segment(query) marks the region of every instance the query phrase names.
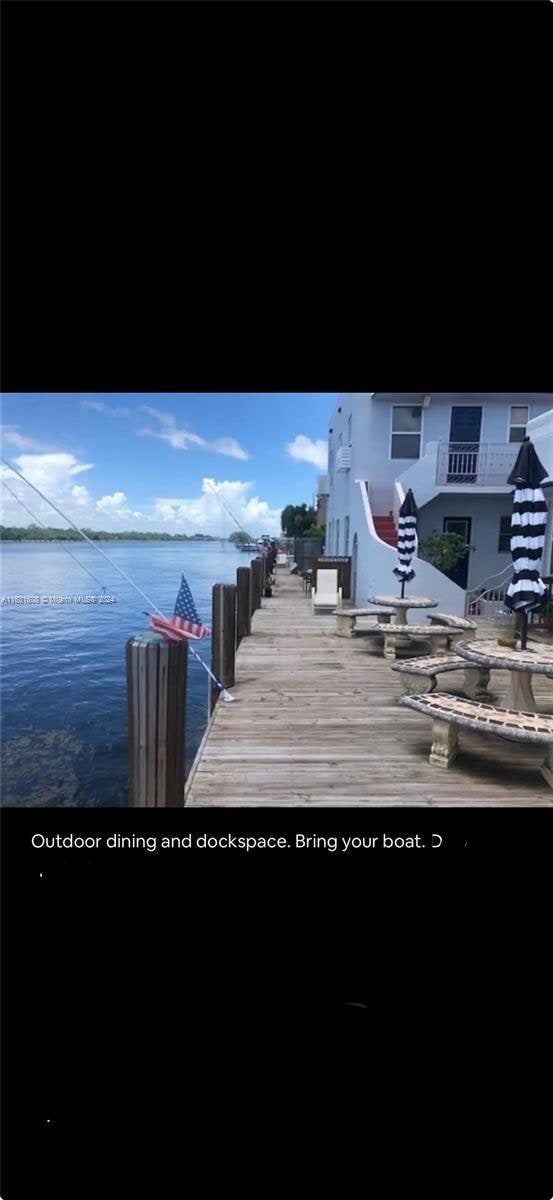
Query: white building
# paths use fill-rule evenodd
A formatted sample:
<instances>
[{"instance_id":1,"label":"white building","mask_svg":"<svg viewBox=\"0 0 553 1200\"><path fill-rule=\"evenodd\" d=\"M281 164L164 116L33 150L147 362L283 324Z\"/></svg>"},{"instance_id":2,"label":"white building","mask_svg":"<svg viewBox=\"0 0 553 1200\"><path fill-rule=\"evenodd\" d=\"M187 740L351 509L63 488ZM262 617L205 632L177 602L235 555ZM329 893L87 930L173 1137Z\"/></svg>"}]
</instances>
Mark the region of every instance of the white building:
<instances>
[{"instance_id":1,"label":"white building","mask_svg":"<svg viewBox=\"0 0 553 1200\"><path fill-rule=\"evenodd\" d=\"M412 488L419 511L419 539L436 532L459 532L473 548L448 576L419 558L413 563L417 578L407 587L417 594L433 596L443 611L462 615L465 610L467 593L495 579L507 580L511 564L510 548L511 488L506 482L525 434L530 434L545 468L553 475L553 393L341 393L329 423L328 475L320 478L318 492L328 496L325 555L352 555L352 594L356 604L365 608L369 594L396 592L398 585L392 569L398 564L395 543L399 509L408 488ZM542 568L545 574L551 571L551 529Z\"/></svg>"}]
</instances>

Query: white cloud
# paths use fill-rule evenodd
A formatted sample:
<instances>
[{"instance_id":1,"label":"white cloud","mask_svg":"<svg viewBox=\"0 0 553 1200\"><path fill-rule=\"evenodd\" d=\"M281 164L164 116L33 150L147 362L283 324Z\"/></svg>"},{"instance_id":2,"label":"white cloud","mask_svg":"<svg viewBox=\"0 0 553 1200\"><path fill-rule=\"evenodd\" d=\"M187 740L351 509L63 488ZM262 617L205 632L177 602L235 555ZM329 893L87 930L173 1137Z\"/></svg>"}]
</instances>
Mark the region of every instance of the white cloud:
<instances>
[{"instance_id":1,"label":"white cloud","mask_svg":"<svg viewBox=\"0 0 553 1200\"><path fill-rule=\"evenodd\" d=\"M92 498L87 488L83 485L76 485L71 488L71 495L78 506L83 507L87 505L91 502Z\"/></svg>"},{"instance_id":2,"label":"white cloud","mask_svg":"<svg viewBox=\"0 0 553 1200\"><path fill-rule=\"evenodd\" d=\"M75 482L75 477L92 468L93 464L79 462L74 455L62 452L54 452L49 454L23 454L14 460L14 464L29 482L33 484L64 513L77 524L88 524L93 511L93 499L87 487ZM2 468L1 474L13 491L32 512L37 519L47 525L63 528L66 524L52 506L44 500L8 468ZM29 525L31 517L3 488L1 495L4 523L20 526Z\"/></svg>"},{"instance_id":3,"label":"white cloud","mask_svg":"<svg viewBox=\"0 0 553 1200\"><path fill-rule=\"evenodd\" d=\"M235 438L224 436L211 442L178 426L174 415L147 405L142 405L141 410L159 421L162 427L159 431L147 427L137 430L137 435L151 437L165 441L175 449L189 450L190 445L196 445L226 456L242 460L246 460L250 457Z\"/></svg>"},{"instance_id":4,"label":"white cloud","mask_svg":"<svg viewBox=\"0 0 553 1200\"><path fill-rule=\"evenodd\" d=\"M176 427L176 419L173 414L162 411L154 407L147 405L141 405L139 410L158 419L165 425Z\"/></svg>"},{"instance_id":5,"label":"white cloud","mask_svg":"<svg viewBox=\"0 0 553 1200\"><path fill-rule=\"evenodd\" d=\"M172 526L175 531L211 533L215 536L232 532L236 527L213 492L213 486L227 503L245 529L254 536L263 533L279 534L281 509L271 509L267 502L249 494L254 483L241 481L229 481L217 482L213 479L204 478L202 482L202 494L195 498L156 498L154 509L154 525L156 520Z\"/></svg>"},{"instance_id":6,"label":"white cloud","mask_svg":"<svg viewBox=\"0 0 553 1200\"><path fill-rule=\"evenodd\" d=\"M321 439L315 441L304 435L297 435L293 442L286 444L286 450L289 456L298 461L304 461L313 465L323 470L327 468L328 454L327 443Z\"/></svg>"},{"instance_id":7,"label":"white cloud","mask_svg":"<svg viewBox=\"0 0 553 1200\"><path fill-rule=\"evenodd\" d=\"M142 509L133 509L133 502L121 488L98 497L79 478L83 472L92 470L92 464L81 462L72 454L60 452L51 454L21 455L14 463L68 518L81 528L123 530L127 529L193 533L202 532L216 536L228 536L236 527L212 489L219 492L245 529L254 536L264 533L276 534L280 533L280 509L271 508L268 502L253 493L254 484L250 481L203 479L200 494L190 497L158 497L150 502L137 496L135 502L142 503ZM7 468L0 467L0 476L30 509L36 519L49 526L66 528L63 518ZM26 526L34 519L4 488L0 488L2 508L1 522L7 525Z\"/></svg>"},{"instance_id":8,"label":"white cloud","mask_svg":"<svg viewBox=\"0 0 553 1200\"><path fill-rule=\"evenodd\" d=\"M47 494L58 493L69 487L71 478L94 467L92 463L80 463L72 454L63 452L50 453L33 455L23 454L13 460L25 477Z\"/></svg>"},{"instance_id":9,"label":"white cloud","mask_svg":"<svg viewBox=\"0 0 553 1200\"><path fill-rule=\"evenodd\" d=\"M173 428L169 428L159 431L148 428L142 428L137 431L137 435L151 437L165 441L174 448L187 450L190 444L205 446L208 445L203 439L182 429Z\"/></svg>"},{"instance_id":10,"label":"white cloud","mask_svg":"<svg viewBox=\"0 0 553 1200\"><path fill-rule=\"evenodd\" d=\"M80 462L74 455L61 452L41 455L20 455L13 464L21 470L23 475L57 506L58 512L31 489L8 468L0 467L0 478L4 478L13 492L31 511L34 517L44 524L58 528L66 528L61 512L80 528L139 529L152 529L151 516L146 512L132 509L123 490L116 490L97 499L85 485L75 481L81 473L92 469L93 464ZM26 526L34 519L7 490L1 487L0 496L2 511L1 522L8 525Z\"/></svg>"},{"instance_id":11,"label":"white cloud","mask_svg":"<svg viewBox=\"0 0 553 1200\"><path fill-rule=\"evenodd\" d=\"M126 504L127 498L124 492L116 492L112 495L106 495L96 502L96 509L100 512L107 512L122 511L122 507ZM127 508L126 511L130 512L131 510Z\"/></svg>"},{"instance_id":12,"label":"white cloud","mask_svg":"<svg viewBox=\"0 0 553 1200\"><path fill-rule=\"evenodd\" d=\"M218 453L242 460L246 460L250 457L246 451L241 447L237 440L231 437L220 437L210 444L210 448Z\"/></svg>"},{"instance_id":13,"label":"white cloud","mask_svg":"<svg viewBox=\"0 0 553 1200\"><path fill-rule=\"evenodd\" d=\"M23 435L18 432L18 427L9 425L1 427L1 433L2 441L8 445L12 445L19 450L26 450L49 451L51 447L34 438Z\"/></svg>"},{"instance_id":14,"label":"white cloud","mask_svg":"<svg viewBox=\"0 0 553 1200\"><path fill-rule=\"evenodd\" d=\"M184 429L178 429L175 416L172 414L147 405L142 405L140 410L159 420L162 426L161 430L142 429L137 431L139 436L151 436L166 441L175 448L182 449L188 449L188 444L207 445L204 439Z\"/></svg>"},{"instance_id":15,"label":"white cloud","mask_svg":"<svg viewBox=\"0 0 553 1200\"><path fill-rule=\"evenodd\" d=\"M82 400L82 407L88 409L93 410L113 417L124 418L131 416L131 411L128 407L122 406L108 406L105 402L97 400Z\"/></svg>"}]
</instances>

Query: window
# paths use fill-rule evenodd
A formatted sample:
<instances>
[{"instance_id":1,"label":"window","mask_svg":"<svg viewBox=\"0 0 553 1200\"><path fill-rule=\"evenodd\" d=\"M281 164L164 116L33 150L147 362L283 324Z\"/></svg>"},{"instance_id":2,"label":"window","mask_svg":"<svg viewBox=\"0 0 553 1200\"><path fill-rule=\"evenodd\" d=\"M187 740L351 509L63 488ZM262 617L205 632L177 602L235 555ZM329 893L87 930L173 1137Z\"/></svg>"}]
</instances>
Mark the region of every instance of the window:
<instances>
[{"instance_id":1,"label":"window","mask_svg":"<svg viewBox=\"0 0 553 1200\"><path fill-rule=\"evenodd\" d=\"M392 436L391 455L392 459L418 459L420 455L422 412L422 406L394 406L392 410Z\"/></svg>"},{"instance_id":2,"label":"window","mask_svg":"<svg viewBox=\"0 0 553 1200\"><path fill-rule=\"evenodd\" d=\"M500 517L499 541L498 548L498 552L510 552L511 530L511 515Z\"/></svg>"},{"instance_id":3,"label":"window","mask_svg":"<svg viewBox=\"0 0 553 1200\"><path fill-rule=\"evenodd\" d=\"M339 556L340 548L340 521L338 518L336 521L336 543L335 554Z\"/></svg>"},{"instance_id":4,"label":"window","mask_svg":"<svg viewBox=\"0 0 553 1200\"><path fill-rule=\"evenodd\" d=\"M352 415L350 414L348 418L347 427L347 435L348 443L351 447L352 443Z\"/></svg>"},{"instance_id":5,"label":"window","mask_svg":"<svg viewBox=\"0 0 553 1200\"><path fill-rule=\"evenodd\" d=\"M344 536L344 555L348 557L349 549L349 526L350 520L348 515L345 519Z\"/></svg>"},{"instance_id":6,"label":"window","mask_svg":"<svg viewBox=\"0 0 553 1200\"><path fill-rule=\"evenodd\" d=\"M509 443L518 443L523 441L526 434L526 427L528 420L529 411L528 406L512 406L510 411Z\"/></svg>"},{"instance_id":7,"label":"window","mask_svg":"<svg viewBox=\"0 0 553 1200\"><path fill-rule=\"evenodd\" d=\"M340 432L338 440L338 444L339 448L341 448L343 443L343 436L342 432Z\"/></svg>"}]
</instances>

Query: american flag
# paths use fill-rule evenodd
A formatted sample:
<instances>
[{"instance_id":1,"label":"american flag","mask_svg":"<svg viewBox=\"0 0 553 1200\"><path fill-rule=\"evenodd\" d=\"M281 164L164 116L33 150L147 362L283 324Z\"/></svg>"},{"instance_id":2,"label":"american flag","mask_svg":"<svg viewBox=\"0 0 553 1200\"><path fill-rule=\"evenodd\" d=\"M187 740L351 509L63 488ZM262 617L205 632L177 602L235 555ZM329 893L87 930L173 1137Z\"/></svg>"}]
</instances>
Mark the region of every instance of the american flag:
<instances>
[{"instance_id":1,"label":"american flag","mask_svg":"<svg viewBox=\"0 0 553 1200\"><path fill-rule=\"evenodd\" d=\"M198 640L210 635L211 630L203 624L196 610L192 596L184 575L182 575L180 588L175 605L174 616L170 621L159 615L149 615L149 626L155 632L161 634L167 641L177 641L187 638Z\"/></svg>"}]
</instances>

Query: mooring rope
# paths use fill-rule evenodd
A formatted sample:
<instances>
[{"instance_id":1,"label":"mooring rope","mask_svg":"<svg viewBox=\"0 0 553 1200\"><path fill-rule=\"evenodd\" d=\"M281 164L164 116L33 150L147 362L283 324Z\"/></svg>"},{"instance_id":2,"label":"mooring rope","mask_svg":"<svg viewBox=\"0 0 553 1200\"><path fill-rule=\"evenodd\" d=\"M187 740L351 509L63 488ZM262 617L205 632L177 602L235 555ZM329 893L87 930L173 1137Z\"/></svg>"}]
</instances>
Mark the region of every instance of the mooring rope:
<instances>
[{"instance_id":1,"label":"mooring rope","mask_svg":"<svg viewBox=\"0 0 553 1200\"><path fill-rule=\"evenodd\" d=\"M206 480L211 490L218 500L221 506L230 516L240 531L244 533L250 542L252 541L251 535L246 531L228 504L220 494L218 490L214 488L210 480Z\"/></svg>"},{"instance_id":2,"label":"mooring rope","mask_svg":"<svg viewBox=\"0 0 553 1200\"><path fill-rule=\"evenodd\" d=\"M145 592L135 584L125 571L121 568L90 538L52 501L34 484L25 477L22 472L13 466L10 462L0 455L0 460L40 496L49 505L125 579L137 593L141 595L152 608L167 621L163 613ZM221 698L228 702L234 699L204 661L194 650L187 639L189 649L195 659L200 662L203 667L221 692Z\"/></svg>"}]
</instances>

